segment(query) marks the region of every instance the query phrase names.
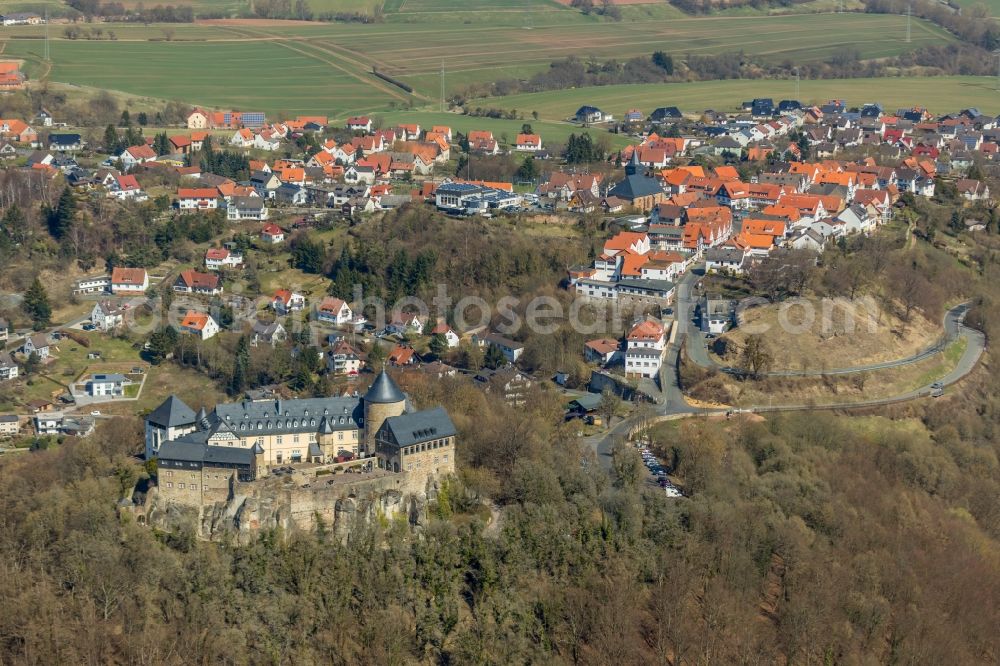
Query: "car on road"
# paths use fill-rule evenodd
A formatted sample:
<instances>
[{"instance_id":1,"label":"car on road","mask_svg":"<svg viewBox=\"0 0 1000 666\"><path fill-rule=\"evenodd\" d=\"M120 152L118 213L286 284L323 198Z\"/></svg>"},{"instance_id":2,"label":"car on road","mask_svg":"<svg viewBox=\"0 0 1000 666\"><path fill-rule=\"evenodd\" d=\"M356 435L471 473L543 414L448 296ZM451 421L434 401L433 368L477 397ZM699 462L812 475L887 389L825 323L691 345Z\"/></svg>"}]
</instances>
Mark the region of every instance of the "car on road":
<instances>
[{"instance_id":1,"label":"car on road","mask_svg":"<svg viewBox=\"0 0 1000 666\"><path fill-rule=\"evenodd\" d=\"M931 384L931 389L944 389L944 385L942 381L937 381Z\"/></svg>"},{"instance_id":2,"label":"car on road","mask_svg":"<svg viewBox=\"0 0 1000 666\"><path fill-rule=\"evenodd\" d=\"M101 411L99 410L92 410L90 413L91 416L101 416Z\"/></svg>"},{"instance_id":3,"label":"car on road","mask_svg":"<svg viewBox=\"0 0 1000 666\"><path fill-rule=\"evenodd\" d=\"M933 389L930 394L932 398L936 398L940 397L944 395L944 393L943 389L937 388L939 389Z\"/></svg>"}]
</instances>

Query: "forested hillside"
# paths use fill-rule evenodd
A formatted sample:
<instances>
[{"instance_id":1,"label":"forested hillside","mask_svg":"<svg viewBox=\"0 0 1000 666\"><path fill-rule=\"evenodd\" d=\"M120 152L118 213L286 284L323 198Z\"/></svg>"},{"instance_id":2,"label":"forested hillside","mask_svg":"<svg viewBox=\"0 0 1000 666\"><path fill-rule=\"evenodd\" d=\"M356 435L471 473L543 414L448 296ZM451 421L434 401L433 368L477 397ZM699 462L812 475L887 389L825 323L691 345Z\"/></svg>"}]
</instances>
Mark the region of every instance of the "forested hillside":
<instances>
[{"instance_id":1,"label":"forested hillside","mask_svg":"<svg viewBox=\"0 0 1000 666\"><path fill-rule=\"evenodd\" d=\"M890 419L807 414L755 421L692 421L654 429L653 443L672 461L691 498L672 501L640 481L641 463L632 449L617 449L610 477L559 421L559 403L540 393L518 411L450 381L405 385L419 404L443 403L458 418L462 457L460 478L448 484L424 525L384 524L355 534L346 546L325 534L266 534L254 545L240 547L194 541L190 534L163 535L115 518L115 502L139 472L126 457L141 437L137 420L112 420L92 438L6 460L0 470L0 498L5 508L0 553L6 574L0 578L0 648L7 663L341 663L589 663L950 663L991 663L997 659L1000 588L1000 474L995 433L1000 419L1000 380L982 372L965 398L902 409Z\"/></svg>"}]
</instances>

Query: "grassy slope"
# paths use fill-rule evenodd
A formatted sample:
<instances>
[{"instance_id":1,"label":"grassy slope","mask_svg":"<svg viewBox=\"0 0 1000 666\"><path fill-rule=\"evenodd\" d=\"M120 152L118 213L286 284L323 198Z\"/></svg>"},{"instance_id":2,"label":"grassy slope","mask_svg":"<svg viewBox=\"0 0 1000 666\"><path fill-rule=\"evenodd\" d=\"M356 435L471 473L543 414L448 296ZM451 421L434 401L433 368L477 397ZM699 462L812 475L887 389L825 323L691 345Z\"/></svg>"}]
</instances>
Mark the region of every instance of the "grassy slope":
<instances>
[{"instance_id":1,"label":"grassy slope","mask_svg":"<svg viewBox=\"0 0 1000 666\"><path fill-rule=\"evenodd\" d=\"M488 106L506 109L515 108L525 112L538 111L543 119L562 119L571 116L582 104L592 104L618 116L631 107L648 112L659 106L675 105L687 112L695 112L710 108L729 111L745 99L768 96L778 99L795 97L795 81L740 80L672 84L622 85L508 96L473 101L472 106ZM819 102L831 98L845 98L852 106L879 100L889 109L922 104L936 112L953 111L966 106L976 106L985 112L1000 113L1000 98L995 89L995 79L988 77L942 77L924 78L902 78L801 81L800 88L802 101Z\"/></svg>"}]
</instances>

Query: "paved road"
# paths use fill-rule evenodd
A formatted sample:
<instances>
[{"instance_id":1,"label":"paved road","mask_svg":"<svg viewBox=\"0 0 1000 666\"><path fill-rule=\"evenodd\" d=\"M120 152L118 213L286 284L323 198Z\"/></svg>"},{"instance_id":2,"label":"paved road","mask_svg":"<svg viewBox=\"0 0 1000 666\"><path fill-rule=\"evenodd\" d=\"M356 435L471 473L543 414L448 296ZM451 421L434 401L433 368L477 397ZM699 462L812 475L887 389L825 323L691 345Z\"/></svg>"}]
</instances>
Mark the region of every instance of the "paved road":
<instances>
[{"instance_id":1,"label":"paved road","mask_svg":"<svg viewBox=\"0 0 1000 666\"><path fill-rule=\"evenodd\" d=\"M959 337L964 318L971 306L971 302L962 302L946 312L943 320L944 336L929 347L911 356L884 362L835 369L799 370L765 372L763 376L784 377L813 376L854 374L898 367L913 364L942 352ZM681 327L678 338L682 335L687 339L686 347L689 360L702 367L736 374L736 369L720 365L710 357L706 347L704 335L698 325L698 321L695 317L695 307L698 301L694 286L703 275L703 266L699 265L696 270L689 271L679 285L677 299L677 323Z\"/></svg>"},{"instance_id":2,"label":"paved road","mask_svg":"<svg viewBox=\"0 0 1000 666\"><path fill-rule=\"evenodd\" d=\"M695 347L704 351L702 336L693 322L694 315L692 293L693 285L701 277L692 271L679 284L676 312L677 321L681 328L674 344L668 348L661 376L662 393L653 410L653 416L659 420L701 415L724 414L728 409L708 409L691 406L686 401L678 385L678 362L679 345L688 338L688 354L692 352L691 338L695 339ZM986 338L983 333L965 326L963 320L970 306L964 303L949 310L945 318L946 338L950 341L961 338L968 340L966 350L954 369L939 381L946 387L955 384L971 373L978 364L986 347ZM781 411L836 410L884 406L930 396L932 386L928 385L899 395L885 398L846 403L761 405L746 407L742 410L759 413ZM601 465L607 469L611 468L611 450L615 440L626 437L639 423L637 417L630 417L612 425L610 430L585 438L584 442L593 448ZM881 367L892 367L914 362L940 350L927 350L924 354L879 365Z\"/></svg>"}]
</instances>

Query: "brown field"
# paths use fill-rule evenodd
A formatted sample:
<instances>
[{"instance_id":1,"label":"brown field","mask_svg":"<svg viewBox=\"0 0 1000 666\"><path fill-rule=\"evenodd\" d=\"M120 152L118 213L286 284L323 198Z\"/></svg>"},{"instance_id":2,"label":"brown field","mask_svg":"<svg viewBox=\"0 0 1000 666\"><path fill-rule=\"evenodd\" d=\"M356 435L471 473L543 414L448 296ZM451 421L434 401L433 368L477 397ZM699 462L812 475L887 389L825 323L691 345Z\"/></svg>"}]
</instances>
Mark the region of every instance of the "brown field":
<instances>
[{"instance_id":1,"label":"brown field","mask_svg":"<svg viewBox=\"0 0 1000 666\"><path fill-rule=\"evenodd\" d=\"M316 22L287 19L269 19L247 18L229 18L225 19L199 19L194 22L198 25L217 26L235 26L270 27L286 26L288 27L315 26Z\"/></svg>"},{"instance_id":2,"label":"brown field","mask_svg":"<svg viewBox=\"0 0 1000 666\"><path fill-rule=\"evenodd\" d=\"M662 4L661 0L612 0L612 4L621 6L630 5ZM567 6L571 5L572 0L554 0L560 4Z\"/></svg>"},{"instance_id":3,"label":"brown field","mask_svg":"<svg viewBox=\"0 0 1000 666\"><path fill-rule=\"evenodd\" d=\"M785 332L780 324L781 306L771 305L749 309L744 314L744 325L724 335L723 339L732 341L739 350L755 325L765 325L768 331L763 335L770 345L774 361L771 370L819 371L880 363L911 356L931 346L943 332L941 324L914 314L906 325L890 312L883 312L869 321L866 311L859 309L855 317L853 333L841 309L835 309L829 325L824 328L819 304L815 305L816 317L811 327L802 332ZM804 308L788 308L785 320L793 326L802 326ZM721 364L732 364L736 358L730 354L727 358L714 357Z\"/></svg>"}]
</instances>

